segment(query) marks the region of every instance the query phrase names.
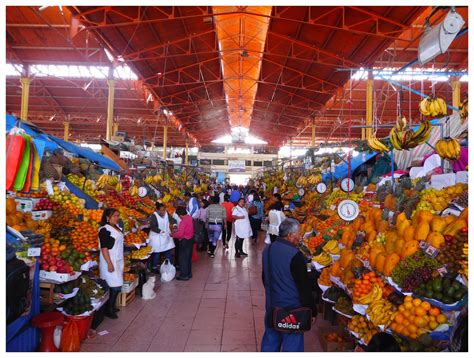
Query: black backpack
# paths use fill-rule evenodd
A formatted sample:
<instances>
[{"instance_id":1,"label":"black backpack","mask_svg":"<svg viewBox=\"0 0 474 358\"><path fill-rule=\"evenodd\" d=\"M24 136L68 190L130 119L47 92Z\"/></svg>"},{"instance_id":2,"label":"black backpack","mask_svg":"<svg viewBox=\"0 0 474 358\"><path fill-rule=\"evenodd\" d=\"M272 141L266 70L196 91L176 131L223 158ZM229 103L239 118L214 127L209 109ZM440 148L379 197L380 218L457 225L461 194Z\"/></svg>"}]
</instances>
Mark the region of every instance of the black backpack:
<instances>
[{"instance_id":1,"label":"black backpack","mask_svg":"<svg viewBox=\"0 0 474 358\"><path fill-rule=\"evenodd\" d=\"M25 263L25 262L15 257L9 259L6 265L6 320L8 325L22 315L27 309L29 305L28 302L28 294L30 287L29 267Z\"/></svg>"}]
</instances>

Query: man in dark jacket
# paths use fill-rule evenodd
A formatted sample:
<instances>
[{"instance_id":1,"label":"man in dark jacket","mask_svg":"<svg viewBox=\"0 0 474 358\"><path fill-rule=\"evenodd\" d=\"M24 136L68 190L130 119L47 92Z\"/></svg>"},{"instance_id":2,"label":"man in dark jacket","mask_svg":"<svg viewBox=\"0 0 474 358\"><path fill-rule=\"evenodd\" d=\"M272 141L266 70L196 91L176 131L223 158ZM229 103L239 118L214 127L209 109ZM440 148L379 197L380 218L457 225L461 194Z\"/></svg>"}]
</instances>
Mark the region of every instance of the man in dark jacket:
<instances>
[{"instance_id":1,"label":"man in dark jacket","mask_svg":"<svg viewBox=\"0 0 474 358\"><path fill-rule=\"evenodd\" d=\"M283 220L279 228L279 238L273 243L265 248L263 255L263 268L262 277L265 288L266 298L265 331L262 341L261 352L299 352L304 351L304 333L282 333L273 329L271 320L274 307L291 308L289 309L304 307L311 308L314 322L317 312L311 290L311 283L307 274L306 258L297 247L301 239L300 234L300 225L297 220L291 218Z\"/></svg>"}]
</instances>

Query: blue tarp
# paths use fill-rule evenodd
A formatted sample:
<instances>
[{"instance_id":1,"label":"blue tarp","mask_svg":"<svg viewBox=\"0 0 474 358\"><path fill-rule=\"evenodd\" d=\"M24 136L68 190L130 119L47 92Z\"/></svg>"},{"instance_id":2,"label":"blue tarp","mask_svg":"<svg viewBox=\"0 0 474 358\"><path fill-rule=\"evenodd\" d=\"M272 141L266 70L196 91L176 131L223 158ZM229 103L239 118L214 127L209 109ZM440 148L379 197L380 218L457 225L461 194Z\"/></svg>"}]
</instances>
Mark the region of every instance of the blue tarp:
<instances>
[{"instance_id":1,"label":"blue tarp","mask_svg":"<svg viewBox=\"0 0 474 358\"><path fill-rule=\"evenodd\" d=\"M61 147L65 150L73 154L87 159L98 164L100 167L117 171L121 170L120 166L112 160L87 148L81 147L53 136L45 133L35 127L28 124L20 120L17 125L33 138L36 146L41 148L44 146L44 151L53 151L59 147ZM6 129L8 133L17 123L17 118L10 115L6 115ZM40 156L42 160L42 152Z\"/></svg>"},{"instance_id":2,"label":"blue tarp","mask_svg":"<svg viewBox=\"0 0 474 358\"><path fill-rule=\"evenodd\" d=\"M377 153L371 152L366 152L364 157L360 151L358 155L351 158L351 176L355 170L361 165L372 158L377 155ZM348 164L344 161L339 164L335 166L335 172L332 177L337 180L342 178L347 177L348 171ZM331 173L325 173L322 178L324 182L331 180Z\"/></svg>"}]
</instances>

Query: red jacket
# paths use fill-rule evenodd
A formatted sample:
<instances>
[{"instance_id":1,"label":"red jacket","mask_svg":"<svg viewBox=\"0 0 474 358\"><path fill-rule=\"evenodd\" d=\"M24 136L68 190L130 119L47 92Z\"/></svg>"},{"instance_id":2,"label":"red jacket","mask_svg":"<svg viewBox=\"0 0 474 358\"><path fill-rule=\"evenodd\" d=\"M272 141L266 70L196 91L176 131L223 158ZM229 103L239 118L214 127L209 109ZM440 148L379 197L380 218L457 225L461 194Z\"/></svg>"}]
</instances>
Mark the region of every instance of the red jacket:
<instances>
[{"instance_id":1,"label":"red jacket","mask_svg":"<svg viewBox=\"0 0 474 358\"><path fill-rule=\"evenodd\" d=\"M173 237L177 239L184 239L189 240L193 238L194 236L194 231L193 220L191 216L190 215L186 215L184 216L183 216L176 232L172 233L172 237Z\"/></svg>"}]
</instances>

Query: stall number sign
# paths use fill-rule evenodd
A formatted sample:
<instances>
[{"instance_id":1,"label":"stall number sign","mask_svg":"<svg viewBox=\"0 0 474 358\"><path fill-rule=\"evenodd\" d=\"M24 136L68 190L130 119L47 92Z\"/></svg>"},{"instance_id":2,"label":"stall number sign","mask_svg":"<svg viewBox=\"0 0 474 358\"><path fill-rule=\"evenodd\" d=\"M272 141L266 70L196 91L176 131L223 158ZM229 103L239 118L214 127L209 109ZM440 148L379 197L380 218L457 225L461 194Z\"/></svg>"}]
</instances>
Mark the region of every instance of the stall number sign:
<instances>
[{"instance_id":1,"label":"stall number sign","mask_svg":"<svg viewBox=\"0 0 474 358\"><path fill-rule=\"evenodd\" d=\"M245 164L245 160L229 160L228 163L228 171L231 172L245 172L246 168Z\"/></svg>"}]
</instances>

